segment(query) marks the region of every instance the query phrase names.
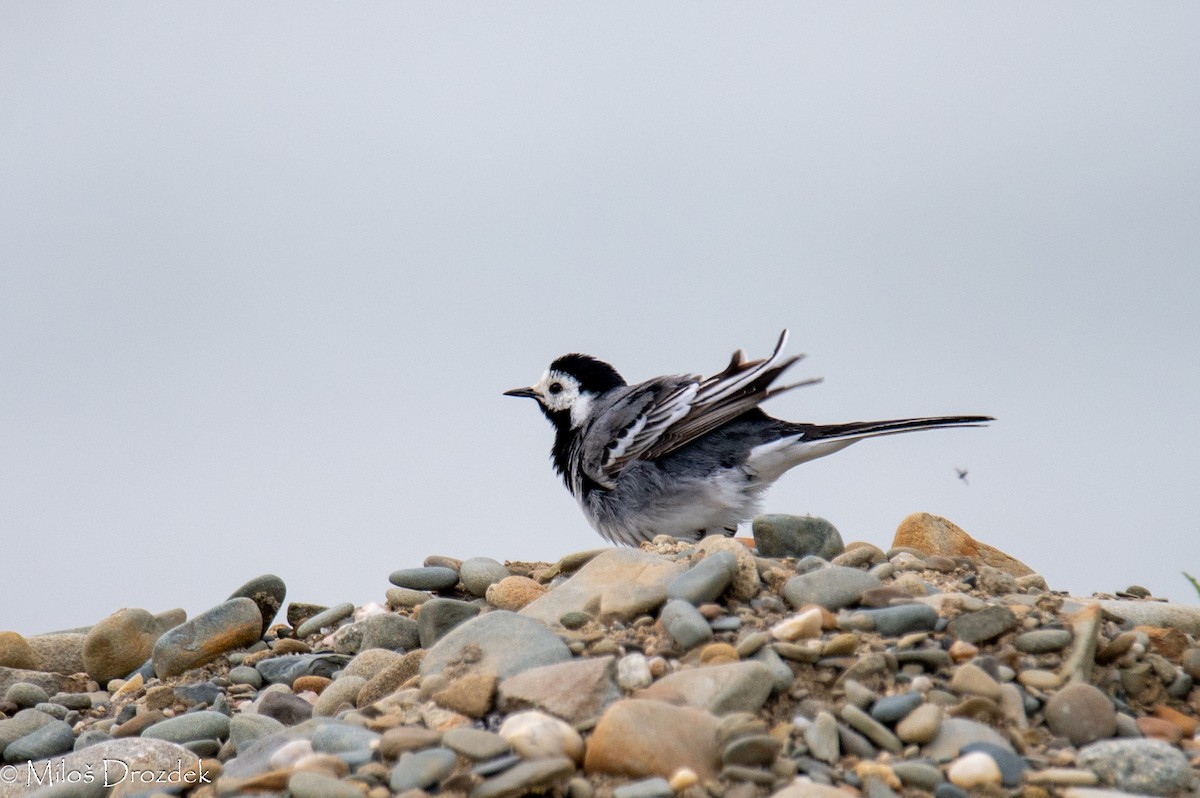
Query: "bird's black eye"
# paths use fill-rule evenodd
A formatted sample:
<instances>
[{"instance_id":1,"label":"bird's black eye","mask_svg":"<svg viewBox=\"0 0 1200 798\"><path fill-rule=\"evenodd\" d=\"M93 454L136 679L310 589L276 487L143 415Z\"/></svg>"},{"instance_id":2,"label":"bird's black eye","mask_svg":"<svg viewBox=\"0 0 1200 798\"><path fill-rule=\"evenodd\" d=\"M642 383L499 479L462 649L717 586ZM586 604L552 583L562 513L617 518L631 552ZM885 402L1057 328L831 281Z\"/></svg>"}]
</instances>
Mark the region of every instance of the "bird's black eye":
<instances>
[{"instance_id":1,"label":"bird's black eye","mask_svg":"<svg viewBox=\"0 0 1200 798\"><path fill-rule=\"evenodd\" d=\"M559 382L552 382L548 387L548 391L552 394L556 394L560 393L563 389L563 385Z\"/></svg>"}]
</instances>

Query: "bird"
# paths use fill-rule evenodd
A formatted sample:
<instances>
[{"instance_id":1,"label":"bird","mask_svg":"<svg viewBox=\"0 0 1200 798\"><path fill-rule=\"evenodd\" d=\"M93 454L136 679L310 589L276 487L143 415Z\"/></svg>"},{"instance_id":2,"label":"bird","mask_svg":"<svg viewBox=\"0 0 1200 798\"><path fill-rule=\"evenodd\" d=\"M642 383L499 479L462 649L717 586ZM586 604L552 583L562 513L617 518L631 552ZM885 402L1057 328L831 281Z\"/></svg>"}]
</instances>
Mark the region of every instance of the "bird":
<instances>
[{"instance_id":1,"label":"bird","mask_svg":"<svg viewBox=\"0 0 1200 798\"><path fill-rule=\"evenodd\" d=\"M739 525L757 515L767 489L788 470L802 463L837 452L862 439L926 429L982 426L995 419L984 415L943 416L829 424L791 422L769 416L758 405L785 392L822 381L818 377L780 386L775 382L803 356L783 356L789 333L784 329L770 357L749 361L741 349L735 351L727 367L713 376L687 375L661 376L630 385L612 365L587 354L573 353L556 358L535 385L505 391L503 395L534 399L554 429L551 463L593 527L610 544L636 546L663 534L694 542L710 534L734 535Z\"/></svg>"},{"instance_id":2,"label":"bird","mask_svg":"<svg viewBox=\"0 0 1200 798\"><path fill-rule=\"evenodd\" d=\"M969 485L967 478L969 471L965 468L955 466L955 470L957 474L958 479L962 481L964 485Z\"/></svg>"}]
</instances>

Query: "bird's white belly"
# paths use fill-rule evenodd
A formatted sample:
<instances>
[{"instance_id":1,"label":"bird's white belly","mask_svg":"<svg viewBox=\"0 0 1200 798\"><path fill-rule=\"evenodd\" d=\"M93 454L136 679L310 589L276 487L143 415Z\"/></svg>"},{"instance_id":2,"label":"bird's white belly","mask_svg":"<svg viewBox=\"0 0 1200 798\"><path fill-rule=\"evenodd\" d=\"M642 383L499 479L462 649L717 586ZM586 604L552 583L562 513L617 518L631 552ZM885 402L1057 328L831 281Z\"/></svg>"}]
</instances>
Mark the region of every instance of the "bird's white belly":
<instances>
[{"instance_id":1,"label":"bird's white belly","mask_svg":"<svg viewBox=\"0 0 1200 798\"><path fill-rule=\"evenodd\" d=\"M693 482L667 494L659 493L633 509L629 508L623 513L592 512L585 506L585 513L599 532L613 542L631 544L660 535L694 539L702 529L712 534L734 527L757 514L763 484L748 479L742 469L732 469L726 472Z\"/></svg>"}]
</instances>

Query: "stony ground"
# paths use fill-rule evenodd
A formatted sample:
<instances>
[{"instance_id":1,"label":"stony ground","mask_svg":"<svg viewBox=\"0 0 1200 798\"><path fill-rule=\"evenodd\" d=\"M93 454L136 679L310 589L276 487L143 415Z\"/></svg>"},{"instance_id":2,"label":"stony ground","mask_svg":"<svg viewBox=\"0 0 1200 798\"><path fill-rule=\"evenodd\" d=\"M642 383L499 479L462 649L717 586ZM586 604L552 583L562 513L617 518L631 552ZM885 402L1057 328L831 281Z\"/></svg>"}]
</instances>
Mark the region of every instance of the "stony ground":
<instances>
[{"instance_id":1,"label":"stony ground","mask_svg":"<svg viewBox=\"0 0 1200 798\"><path fill-rule=\"evenodd\" d=\"M1100 796L1107 791L1154 795L1196 795L1200 784L1200 606L1162 603L1135 586L1114 595L1077 599L1053 592L1033 570L934 515L916 514L903 521L890 550L851 543L821 519L768 515L755 520L753 542L710 538L696 545L662 538L639 549L597 549L548 564L430 556L422 566L393 572L385 605L323 607L287 601L284 580L266 574L198 617L123 608L86 629L29 637L0 631L0 796L281 795L321 797L518 796L534 793L625 798L735 796L890 798L897 795Z\"/></svg>"}]
</instances>

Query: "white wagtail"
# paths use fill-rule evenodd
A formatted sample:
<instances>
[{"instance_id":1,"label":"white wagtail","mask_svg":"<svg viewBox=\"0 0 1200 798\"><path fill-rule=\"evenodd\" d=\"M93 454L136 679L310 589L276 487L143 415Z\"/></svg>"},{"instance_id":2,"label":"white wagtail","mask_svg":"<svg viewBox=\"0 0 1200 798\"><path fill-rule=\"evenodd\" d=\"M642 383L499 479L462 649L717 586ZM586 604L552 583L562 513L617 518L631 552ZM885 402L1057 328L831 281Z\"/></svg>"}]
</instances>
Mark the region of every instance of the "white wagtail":
<instances>
[{"instance_id":1,"label":"white wagtail","mask_svg":"<svg viewBox=\"0 0 1200 798\"><path fill-rule=\"evenodd\" d=\"M771 357L748 362L738 349L725 370L707 379L697 375L663 376L630 386L611 365L585 354L569 354L555 360L536 385L509 390L504 395L534 398L557 433L551 453L553 464L593 527L612 543L634 545L662 534L693 540L714 532L735 533L738 524L754 516L765 491L786 471L804 462L836 452L860 439L924 429L980 425L994 419L987 416L948 416L824 425L788 422L771 417L757 407L762 402L787 390L821 381L817 378L775 388L771 385L801 356L781 357L788 333L785 329Z\"/></svg>"}]
</instances>

